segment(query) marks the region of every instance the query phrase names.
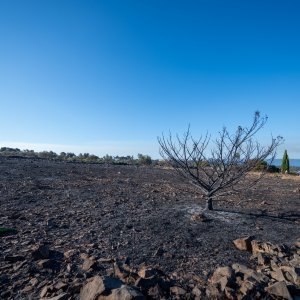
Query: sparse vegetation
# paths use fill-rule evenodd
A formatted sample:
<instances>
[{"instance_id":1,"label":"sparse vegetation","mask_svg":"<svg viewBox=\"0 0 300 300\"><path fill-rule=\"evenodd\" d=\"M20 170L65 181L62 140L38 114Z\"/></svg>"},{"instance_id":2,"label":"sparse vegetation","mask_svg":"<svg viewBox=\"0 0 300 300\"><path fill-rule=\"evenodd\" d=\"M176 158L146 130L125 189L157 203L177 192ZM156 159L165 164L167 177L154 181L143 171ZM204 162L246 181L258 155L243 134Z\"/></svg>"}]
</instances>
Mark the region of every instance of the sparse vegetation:
<instances>
[{"instance_id":1,"label":"sparse vegetation","mask_svg":"<svg viewBox=\"0 0 300 300\"><path fill-rule=\"evenodd\" d=\"M152 160L150 156L148 155L138 154L138 163L142 165L150 165L152 164Z\"/></svg>"},{"instance_id":2,"label":"sparse vegetation","mask_svg":"<svg viewBox=\"0 0 300 300\"><path fill-rule=\"evenodd\" d=\"M81 153L77 155L73 153L69 152L62 152L58 154L52 151L48 151L36 152L32 150L21 150L17 148L3 147L0 150L0 156L20 158L32 158L45 159L65 161L74 162L97 163L101 164L106 163L106 164L125 165L133 165L138 164L145 165L158 164L158 160L154 160L148 155L138 154L138 157L136 159L132 156L112 156L107 154L101 158L96 155L87 153Z\"/></svg>"},{"instance_id":3,"label":"sparse vegetation","mask_svg":"<svg viewBox=\"0 0 300 300\"><path fill-rule=\"evenodd\" d=\"M268 168L268 163L266 161L262 160L258 162L254 168L253 171L261 171L259 172L263 171L266 171Z\"/></svg>"},{"instance_id":4,"label":"sparse vegetation","mask_svg":"<svg viewBox=\"0 0 300 300\"><path fill-rule=\"evenodd\" d=\"M259 161L255 167L254 167L253 171L262 172L275 173L279 173L280 171L280 169L274 165L267 165L269 164L265 161Z\"/></svg>"},{"instance_id":5,"label":"sparse vegetation","mask_svg":"<svg viewBox=\"0 0 300 300\"><path fill-rule=\"evenodd\" d=\"M280 168L279 168L274 165L270 165L269 167L268 165L267 172L272 173L279 173L280 172Z\"/></svg>"}]
</instances>

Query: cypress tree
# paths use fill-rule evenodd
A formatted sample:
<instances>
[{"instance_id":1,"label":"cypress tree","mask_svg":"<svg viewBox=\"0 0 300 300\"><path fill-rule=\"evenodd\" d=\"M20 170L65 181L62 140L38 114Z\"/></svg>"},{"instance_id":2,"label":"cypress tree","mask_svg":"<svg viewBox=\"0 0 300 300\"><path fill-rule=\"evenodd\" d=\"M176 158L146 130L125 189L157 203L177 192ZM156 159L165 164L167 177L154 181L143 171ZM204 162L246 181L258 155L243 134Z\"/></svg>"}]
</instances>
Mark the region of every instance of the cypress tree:
<instances>
[{"instance_id":1,"label":"cypress tree","mask_svg":"<svg viewBox=\"0 0 300 300\"><path fill-rule=\"evenodd\" d=\"M287 150L285 150L282 161L281 169L282 173L289 173L289 158L287 152Z\"/></svg>"}]
</instances>

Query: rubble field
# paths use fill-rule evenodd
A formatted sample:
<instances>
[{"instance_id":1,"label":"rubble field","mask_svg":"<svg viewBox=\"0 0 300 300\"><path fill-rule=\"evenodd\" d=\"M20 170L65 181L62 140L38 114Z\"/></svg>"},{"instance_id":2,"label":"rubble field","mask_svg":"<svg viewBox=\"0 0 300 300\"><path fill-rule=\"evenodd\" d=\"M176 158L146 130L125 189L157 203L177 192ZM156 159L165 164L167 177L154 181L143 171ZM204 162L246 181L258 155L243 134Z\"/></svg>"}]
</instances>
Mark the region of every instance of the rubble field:
<instances>
[{"instance_id":1,"label":"rubble field","mask_svg":"<svg viewBox=\"0 0 300 300\"><path fill-rule=\"evenodd\" d=\"M0 158L0 227L16 230L0 233L0 299L7 299L145 299L270 299L291 299L299 296L299 267L300 177L277 174L266 175L256 186L240 194L217 199L214 204L215 211L205 213L201 210L205 202L199 190L177 174L174 170L148 166L109 165L63 162L38 159ZM241 245L232 241L243 238ZM279 267L283 277L276 273ZM247 244L243 250L243 242Z\"/></svg>"}]
</instances>

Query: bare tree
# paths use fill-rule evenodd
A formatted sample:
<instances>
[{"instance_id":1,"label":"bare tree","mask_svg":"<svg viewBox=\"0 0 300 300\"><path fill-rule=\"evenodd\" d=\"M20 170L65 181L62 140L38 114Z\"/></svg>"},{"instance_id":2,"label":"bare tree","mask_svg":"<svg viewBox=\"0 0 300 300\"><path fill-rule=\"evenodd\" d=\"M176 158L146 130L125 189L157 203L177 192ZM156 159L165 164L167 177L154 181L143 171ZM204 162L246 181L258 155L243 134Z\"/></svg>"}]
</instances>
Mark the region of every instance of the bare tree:
<instances>
[{"instance_id":1,"label":"bare tree","mask_svg":"<svg viewBox=\"0 0 300 300\"><path fill-rule=\"evenodd\" d=\"M253 140L253 136L261 129L263 128L267 121L267 116L261 117L260 112L255 112L253 121L250 127L243 127L239 126L234 134L230 134L225 126L213 142L211 136L207 134L195 140L190 133L190 126L181 139L177 134L175 139L171 133L167 136L158 137L158 141L160 146L160 154L174 168L182 175L190 180L192 184L196 185L206 197L206 210L213 210L213 199L217 196L222 196L234 193L249 188L262 178L263 172L257 177L245 180L248 172L255 168L258 163L267 159L270 165L276 154L276 150L283 140L280 136L271 139L270 145L265 147Z\"/></svg>"}]
</instances>

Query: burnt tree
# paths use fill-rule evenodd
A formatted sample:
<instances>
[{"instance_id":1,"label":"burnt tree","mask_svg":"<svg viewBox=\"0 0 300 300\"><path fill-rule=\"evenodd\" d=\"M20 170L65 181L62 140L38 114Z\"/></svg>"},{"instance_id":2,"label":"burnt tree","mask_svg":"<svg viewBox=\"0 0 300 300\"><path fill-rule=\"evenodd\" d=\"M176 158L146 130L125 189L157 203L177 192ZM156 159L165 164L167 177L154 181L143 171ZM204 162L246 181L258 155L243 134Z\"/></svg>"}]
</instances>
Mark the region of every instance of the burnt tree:
<instances>
[{"instance_id":1,"label":"burnt tree","mask_svg":"<svg viewBox=\"0 0 300 300\"><path fill-rule=\"evenodd\" d=\"M253 178L246 178L248 172L255 168L258 163L267 159L270 165L275 157L277 148L282 142L282 137L271 138L269 146L263 146L258 142L253 139L254 135L263 128L267 121L267 116L261 117L260 112L255 112L253 121L250 127L238 127L235 133L231 134L225 126L219 133L216 139L212 140L210 135L207 134L197 139L192 137L189 126L182 138L177 135L175 139L170 132L167 137L163 134L158 140L160 147L160 154L171 166L198 188L206 196L206 210L213 210L213 199L217 196L223 196L241 191L254 185L263 175L265 171L262 171L260 175Z\"/></svg>"}]
</instances>

